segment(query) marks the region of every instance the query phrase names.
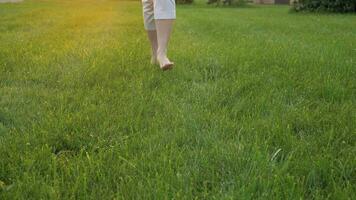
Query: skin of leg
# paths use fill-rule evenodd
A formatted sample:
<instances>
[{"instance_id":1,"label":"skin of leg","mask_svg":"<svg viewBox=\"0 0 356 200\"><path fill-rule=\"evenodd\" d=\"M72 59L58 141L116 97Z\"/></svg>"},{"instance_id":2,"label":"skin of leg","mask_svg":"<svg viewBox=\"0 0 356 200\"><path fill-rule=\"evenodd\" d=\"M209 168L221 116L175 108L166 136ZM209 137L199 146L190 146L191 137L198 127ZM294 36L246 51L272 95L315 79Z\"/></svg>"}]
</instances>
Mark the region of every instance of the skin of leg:
<instances>
[{"instance_id":1,"label":"skin of leg","mask_svg":"<svg viewBox=\"0 0 356 200\"><path fill-rule=\"evenodd\" d=\"M145 28L147 32L147 35L151 45L151 64L158 64L157 59L157 48L158 50L157 34L155 25L154 12L154 4L156 0L142 0L143 12L144 22Z\"/></svg>"},{"instance_id":2,"label":"skin of leg","mask_svg":"<svg viewBox=\"0 0 356 200\"><path fill-rule=\"evenodd\" d=\"M167 55L167 51L168 45L172 30L173 24L175 20L173 19L156 19L155 22L156 26L157 38L158 45L157 54L157 59L160 64L161 67L168 64L174 64L168 59Z\"/></svg>"},{"instance_id":3,"label":"skin of leg","mask_svg":"<svg viewBox=\"0 0 356 200\"><path fill-rule=\"evenodd\" d=\"M151 60L151 64L158 64L157 61L158 42L157 39L157 31L155 30L147 30L148 39L149 39L151 46L151 53L152 57Z\"/></svg>"}]
</instances>

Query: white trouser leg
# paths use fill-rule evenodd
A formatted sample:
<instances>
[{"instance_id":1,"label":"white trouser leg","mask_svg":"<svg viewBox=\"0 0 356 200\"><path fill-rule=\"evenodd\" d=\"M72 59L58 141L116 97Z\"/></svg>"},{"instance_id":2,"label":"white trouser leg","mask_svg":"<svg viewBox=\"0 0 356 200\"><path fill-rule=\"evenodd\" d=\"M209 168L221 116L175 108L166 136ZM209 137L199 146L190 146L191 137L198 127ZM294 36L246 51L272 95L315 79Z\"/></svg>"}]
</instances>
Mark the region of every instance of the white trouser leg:
<instances>
[{"instance_id":1,"label":"white trouser leg","mask_svg":"<svg viewBox=\"0 0 356 200\"><path fill-rule=\"evenodd\" d=\"M148 30L156 30L155 21L155 19L175 19L176 17L175 0L142 0L143 8L143 12L145 29Z\"/></svg>"}]
</instances>

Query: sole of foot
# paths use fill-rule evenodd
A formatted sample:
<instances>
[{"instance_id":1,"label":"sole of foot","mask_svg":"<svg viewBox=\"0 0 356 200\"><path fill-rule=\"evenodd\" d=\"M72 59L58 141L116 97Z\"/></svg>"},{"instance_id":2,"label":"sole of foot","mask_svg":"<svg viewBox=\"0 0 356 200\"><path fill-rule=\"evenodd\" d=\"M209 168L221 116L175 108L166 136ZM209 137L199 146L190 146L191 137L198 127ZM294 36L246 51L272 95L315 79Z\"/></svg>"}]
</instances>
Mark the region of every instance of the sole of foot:
<instances>
[{"instance_id":1,"label":"sole of foot","mask_svg":"<svg viewBox=\"0 0 356 200\"><path fill-rule=\"evenodd\" d=\"M165 71L170 70L173 68L174 64L175 63L170 63L166 64L162 66L160 66L161 70Z\"/></svg>"}]
</instances>

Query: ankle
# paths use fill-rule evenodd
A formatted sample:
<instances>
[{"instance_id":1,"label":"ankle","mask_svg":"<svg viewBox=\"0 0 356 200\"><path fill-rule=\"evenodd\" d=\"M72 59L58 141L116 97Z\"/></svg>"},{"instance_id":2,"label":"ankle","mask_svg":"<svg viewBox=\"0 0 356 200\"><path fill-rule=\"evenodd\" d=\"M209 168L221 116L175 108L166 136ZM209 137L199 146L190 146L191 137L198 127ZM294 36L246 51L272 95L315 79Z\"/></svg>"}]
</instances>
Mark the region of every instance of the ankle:
<instances>
[{"instance_id":1,"label":"ankle","mask_svg":"<svg viewBox=\"0 0 356 200\"><path fill-rule=\"evenodd\" d=\"M158 54L156 55L157 59L163 59L167 58L166 54Z\"/></svg>"}]
</instances>

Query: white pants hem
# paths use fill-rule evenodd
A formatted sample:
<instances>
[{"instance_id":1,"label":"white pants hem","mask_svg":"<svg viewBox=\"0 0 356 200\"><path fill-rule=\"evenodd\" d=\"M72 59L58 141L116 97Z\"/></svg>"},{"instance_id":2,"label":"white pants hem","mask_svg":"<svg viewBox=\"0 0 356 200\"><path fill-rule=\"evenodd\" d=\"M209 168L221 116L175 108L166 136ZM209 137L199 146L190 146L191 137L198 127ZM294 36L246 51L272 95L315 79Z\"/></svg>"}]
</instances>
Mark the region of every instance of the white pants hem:
<instances>
[{"instance_id":1,"label":"white pants hem","mask_svg":"<svg viewBox=\"0 0 356 200\"><path fill-rule=\"evenodd\" d=\"M156 30L155 21L155 20L170 19L176 19L176 17L175 0L142 0L143 10L144 23L145 29L149 31L152 30Z\"/></svg>"}]
</instances>

